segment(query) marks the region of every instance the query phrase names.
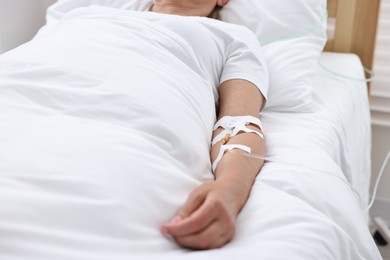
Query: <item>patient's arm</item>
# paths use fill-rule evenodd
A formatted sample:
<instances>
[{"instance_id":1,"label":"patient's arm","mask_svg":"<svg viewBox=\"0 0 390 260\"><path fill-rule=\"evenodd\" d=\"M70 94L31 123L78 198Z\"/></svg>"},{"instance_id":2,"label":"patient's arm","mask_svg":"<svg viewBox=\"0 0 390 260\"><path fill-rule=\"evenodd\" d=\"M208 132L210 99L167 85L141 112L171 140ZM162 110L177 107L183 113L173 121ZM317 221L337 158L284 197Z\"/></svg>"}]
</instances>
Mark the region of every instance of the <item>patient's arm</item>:
<instances>
[{"instance_id":1,"label":"patient's arm","mask_svg":"<svg viewBox=\"0 0 390 260\"><path fill-rule=\"evenodd\" d=\"M236 153L226 153L222 158L215 172L215 181L203 184L191 193L186 203L172 221L162 227L162 232L173 236L177 243L185 247L197 249L208 249L220 247L227 243L233 237L235 229L235 221L238 214L246 202L255 179L263 164L262 160L250 158ZM220 109L218 118L225 116L242 116L249 115L257 117L264 101L264 98L254 84L244 80L230 80L222 84L220 88ZM241 133L229 139L228 144L242 144L252 148L252 153L264 155L264 142L259 136L253 133ZM219 151L220 144L216 144L212 149L211 154L211 160L214 161ZM256 126L249 125L248 127L260 132ZM215 137L223 129L218 129L214 133Z\"/></svg>"}]
</instances>

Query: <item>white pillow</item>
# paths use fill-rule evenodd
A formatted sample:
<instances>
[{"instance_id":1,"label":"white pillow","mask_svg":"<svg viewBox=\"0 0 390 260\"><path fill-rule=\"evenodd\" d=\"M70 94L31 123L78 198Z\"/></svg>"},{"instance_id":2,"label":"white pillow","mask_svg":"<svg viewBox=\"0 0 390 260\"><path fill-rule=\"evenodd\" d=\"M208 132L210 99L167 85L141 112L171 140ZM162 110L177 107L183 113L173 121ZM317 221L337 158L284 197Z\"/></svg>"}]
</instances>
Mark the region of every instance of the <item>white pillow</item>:
<instances>
[{"instance_id":1,"label":"white pillow","mask_svg":"<svg viewBox=\"0 0 390 260\"><path fill-rule=\"evenodd\" d=\"M94 5L106 6L126 10L132 10L143 11L148 10L153 2L153 0L59 0L49 7L47 11L46 20L46 24L41 28L36 37L41 35L47 32L53 27L61 20L63 16L72 10L79 7L85 7L89 6Z\"/></svg>"},{"instance_id":2,"label":"white pillow","mask_svg":"<svg viewBox=\"0 0 390 260\"><path fill-rule=\"evenodd\" d=\"M223 21L229 22L246 26L255 33L263 47L264 54L268 64L270 77L270 85L267 104L265 109L276 111L305 112L311 111L312 105L312 81L318 59L326 42L326 0L230 0L229 4L223 8L220 15Z\"/></svg>"}]
</instances>

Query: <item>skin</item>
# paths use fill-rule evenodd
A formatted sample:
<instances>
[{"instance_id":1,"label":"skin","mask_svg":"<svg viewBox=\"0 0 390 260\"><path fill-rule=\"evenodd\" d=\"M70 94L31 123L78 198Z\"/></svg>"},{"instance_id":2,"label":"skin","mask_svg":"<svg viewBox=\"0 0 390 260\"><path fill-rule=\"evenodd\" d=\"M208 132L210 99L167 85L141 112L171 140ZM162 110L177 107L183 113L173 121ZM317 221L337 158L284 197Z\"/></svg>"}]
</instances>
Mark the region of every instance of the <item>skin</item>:
<instances>
[{"instance_id":1,"label":"skin","mask_svg":"<svg viewBox=\"0 0 390 260\"><path fill-rule=\"evenodd\" d=\"M170 222L161 226L161 232L174 238L177 243L183 247L193 249L212 249L221 247L230 241L234 236L237 216L246 203L255 179L263 165L263 161L232 153L226 153L222 158L215 172L215 180L201 185L190 194L186 202ZM250 115L257 118L264 102L264 98L256 86L245 80L235 79L224 82L219 88L220 104L218 119L224 116L245 116ZM162 13L191 16L208 16L216 6L224 7L228 0L156 0L152 11ZM252 153L264 155L264 141L256 134L242 132L231 138L227 144L242 144L252 148ZM211 161L215 160L219 152L220 144L216 144L211 151ZM224 129L220 128L213 132L213 138ZM257 126L249 125L248 127L261 132Z\"/></svg>"},{"instance_id":2,"label":"skin","mask_svg":"<svg viewBox=\"0 0 390 260\"><path fill-rule=\"evenodd\" d=\"M181 15L188 16L202 16L207 17L213 11L216 6L222 7L227 4L228 0L155 0L154 5L152 11L161 13Z\"/></svg>"}]
</instances>

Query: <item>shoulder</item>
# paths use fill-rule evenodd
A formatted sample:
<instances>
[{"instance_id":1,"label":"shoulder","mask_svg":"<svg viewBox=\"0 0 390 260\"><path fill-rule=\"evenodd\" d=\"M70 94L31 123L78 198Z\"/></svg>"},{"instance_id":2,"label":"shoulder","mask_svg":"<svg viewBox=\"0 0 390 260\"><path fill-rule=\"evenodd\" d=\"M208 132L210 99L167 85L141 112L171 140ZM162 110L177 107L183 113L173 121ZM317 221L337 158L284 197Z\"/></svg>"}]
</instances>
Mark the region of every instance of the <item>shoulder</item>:
<instances>
[{"instance_id":1,"label":"shoulder","mask_svg":"<svg viewBox=\"0 0 390 260\"><path fill-rule=\"evenodd\" d=\"M251 30L244 26L230 23L210 18L202 17L197 17L198 21L203 24L209 29L213 30L217 33L223 34L234 40L246 42L252 42L252 44L259 44L259 42L256 36Z\"/></svg>"}]
</instances>

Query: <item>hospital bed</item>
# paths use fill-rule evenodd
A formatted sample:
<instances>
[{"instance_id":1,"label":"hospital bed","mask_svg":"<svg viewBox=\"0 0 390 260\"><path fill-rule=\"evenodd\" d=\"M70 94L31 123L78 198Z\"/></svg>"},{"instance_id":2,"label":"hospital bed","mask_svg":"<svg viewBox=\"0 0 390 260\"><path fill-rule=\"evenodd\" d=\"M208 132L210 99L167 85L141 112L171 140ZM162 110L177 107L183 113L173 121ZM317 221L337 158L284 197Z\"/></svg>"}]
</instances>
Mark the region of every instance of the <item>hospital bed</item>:
<instances>
[{"instance_id":1,"label":"hospital bed","mask_svg":"<svg viewBox=\"0 0 390 260\"><path fill-rule=\"evenodd\" d=\"M181 248L159 232L159 226L168 220L185 200L188 192L202 181L212 180L211 172L198 177L180 176L165 169L165 159L139 153L136 147L143 148L130 136L138 134L127 128L127 99L121 96L121 78L117 72L109 71L92 79L83 76L91 72L81 64L72 64L70 60L54 73L52 65L55 60L45 56L49 62L43 65L35 62L45 53L56 52L55 47L40 51L38 44L46 38L43 30L34 41L0 56L0 162L0 259L14 260L37 259L111 259L291 259L368 260L381 259L368 229L368 215L366 209L369 199L371 139L368 88L362 64L371 68L376 25L378 1L328 0L329 15L336 18L334 37L328 41L325 52L320 55L312 81L311 105L308 111L294 111L266 108L261 114L266 140L266 161L255 183L247 204L238 217L236 235L230 243L220 249L200 251L193 251ZM140 167L151 168L156 173L153 177L140 173L136 180L127 173ZM156 141L151 133L144 133L145 145L153 151ZM161 108L137 111L137 103L132 103L132 113L150 113ZM56 46L67 39L61 38L61 31L51 46ZM65 112L62 106L65 100L75 108ZM111 92L96 83L103 81L113 87ZM61 92L62 84L78 88ZM115 102L115 109L105 109L107 102ZM69 73L73 66L80 70L79 75ZM146 130L149 123L140 119L136 124L144 124ZM179 143L175 155L181 159ZM131 160L143 157L145 161ZM142 81L151 76L143 75ZM160 135L170 134L161 130Z\"/></svg>"}]
</instances>

